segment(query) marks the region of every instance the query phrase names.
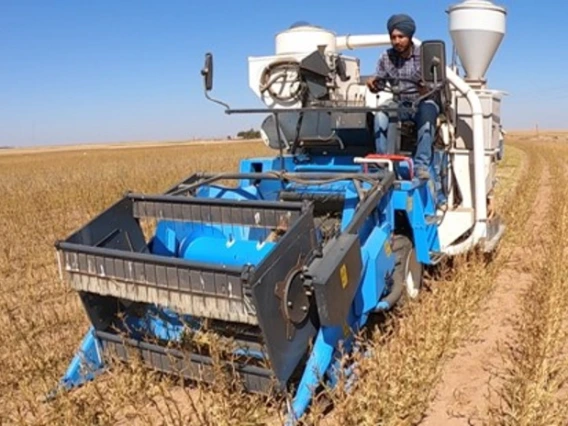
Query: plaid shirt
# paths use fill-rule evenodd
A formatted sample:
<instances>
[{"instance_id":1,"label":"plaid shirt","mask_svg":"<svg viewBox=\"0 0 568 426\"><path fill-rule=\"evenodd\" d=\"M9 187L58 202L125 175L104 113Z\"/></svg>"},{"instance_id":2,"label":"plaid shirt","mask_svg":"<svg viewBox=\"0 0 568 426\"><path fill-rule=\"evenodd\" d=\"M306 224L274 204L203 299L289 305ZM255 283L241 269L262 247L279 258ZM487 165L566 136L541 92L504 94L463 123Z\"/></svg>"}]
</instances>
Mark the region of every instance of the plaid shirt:
<instances>
[{"instance_id":1,"label":"plaid shirt","mask_svg":"<svg viewBox=\"0 0 568 426\"><path fill-rule=\"evenodd\" d=\"M419 46L414 45L412 55L408 58L404 58L392 47L382 54L378 61L375 75L380 79L395 79L395 81L390 80L386 81L391 85L396 84L396 79L410 79L418 83L421 79L421 58L420 54L421 50ZM399 84L400 90L418 91L419 86L407 81L401 81ZM400 94L401 100L415 101L420 95L417 93L413 94ZM379 85L382 88L385 82L380 82Z\"/></svg>"}]
</instances>

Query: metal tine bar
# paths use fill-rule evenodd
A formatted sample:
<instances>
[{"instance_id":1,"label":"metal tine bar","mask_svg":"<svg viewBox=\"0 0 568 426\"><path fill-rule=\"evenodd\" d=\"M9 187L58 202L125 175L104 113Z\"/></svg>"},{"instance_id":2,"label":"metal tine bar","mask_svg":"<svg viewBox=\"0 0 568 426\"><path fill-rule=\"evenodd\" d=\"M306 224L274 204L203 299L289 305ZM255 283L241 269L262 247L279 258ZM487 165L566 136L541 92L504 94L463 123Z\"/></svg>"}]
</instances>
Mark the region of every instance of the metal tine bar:
<instances>
[{"instance_id":1,"label":"metal tine bar","mask_svg":"<svg viewBox=\"0 0 568 426\"><path fill-rule=\"evenodd\" d=\"M150 195L138 193L131 193L125 196L134 202L144 202L165 203L193 205L208 205L229 206L238 207L244 205L256 208L289 209L298 209L301 207L301 203L288 202L277 202L261 200L240 200L216 198L189 198L170 195Z\"/></svg>"}]
</instances>

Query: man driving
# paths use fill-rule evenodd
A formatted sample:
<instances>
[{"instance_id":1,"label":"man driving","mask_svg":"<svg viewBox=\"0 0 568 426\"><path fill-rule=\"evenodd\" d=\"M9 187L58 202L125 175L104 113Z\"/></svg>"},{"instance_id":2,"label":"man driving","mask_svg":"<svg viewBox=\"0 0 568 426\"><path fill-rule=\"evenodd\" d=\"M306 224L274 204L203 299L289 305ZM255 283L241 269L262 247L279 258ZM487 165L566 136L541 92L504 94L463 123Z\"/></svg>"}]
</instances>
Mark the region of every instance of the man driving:
<instances>
[{"instance_id":1,"label":"man driving","mask_svg":"<svg viewBox=\"0 0 568 426\"><path fill-rule=\"evenodd\" d=\"M406 14L399 14L391 16L387 23L387 27L392 46L380 56L375 75L367 81L367 86L371 92L376 93L384 89L386 83L396 84L400 92L400 101L403 106L409 106L423 94L427 93L427 88L421 82L421 55L420 47L415 45L412 40L416 27L414 20ZM418 102L416 114L406 110L401 111L397 118L403 121L413 121L418 129L417 136L417 144L413 159L414 163L414 173L419 179L426 180L430 178L429 168L432 160L432 147L439 108L435 101L429 99L425 99ZM380 111L375 115L375 136L377 152L381 154L394 154L394 144L389 141L388 133L389 125L389 117L386 112Z\"/></svg>"}]
</instances>

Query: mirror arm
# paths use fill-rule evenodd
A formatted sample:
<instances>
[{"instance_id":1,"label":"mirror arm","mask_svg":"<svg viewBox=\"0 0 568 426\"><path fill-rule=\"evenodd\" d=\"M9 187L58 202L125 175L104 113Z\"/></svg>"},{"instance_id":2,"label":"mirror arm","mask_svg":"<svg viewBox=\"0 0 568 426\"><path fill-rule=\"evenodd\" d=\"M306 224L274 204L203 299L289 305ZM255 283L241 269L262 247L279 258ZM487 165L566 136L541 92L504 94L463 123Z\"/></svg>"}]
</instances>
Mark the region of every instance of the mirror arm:
<instances>
[{"instance_id":1,"label":"mirror arm","mask_svg":"<svg viewBox=\"0 0 568 426\"><path fill-rule=\"evenodd\" d=\"M436 86L438 83L438 78L437 73L438 67L440 64L440 60L439 58L435 56L432 60L432 71L434 79L434 85Z\"/></svg>"},{"instance_id":2,"label":"mirror arm","mask_svg":"<svg viewBox=\"0 0 568 426\"><path fill-rule=\"evenodd\" d=\"M436 86L438 84L437 71L437 66L434 66L433 72L434 80L434 85Z\"/></svg>"},{"instance_id":3,"label":"mirror arm","mask_svg":"<svg viewBox=\"0 0 568 426\"><path fill-rule=\"evenodd\" d=\"M217 100L209 96L207 90L204 91L204 92L207 99L220 105L224 106L226 111L229 110L230 110L230 106L226 103L223 102L219 100Z\"/></svg>"},{"instance_id":4,"label":"mirror arm","mask_svg":"<svg viewBox=\"0 0 568 426\"><path fill-rule=\"evenodd\" d=\"M229 105L221 101L215 99L209 96L208 92L212 89L212 74L211 76L213 66L212 63L212 54L208 52L205 56L205 64L202 70L201 69L201 74L204 78L204 93L206 98L211 101L225 107L226 112L231 109Z\"/></svg>"}]
</instances>

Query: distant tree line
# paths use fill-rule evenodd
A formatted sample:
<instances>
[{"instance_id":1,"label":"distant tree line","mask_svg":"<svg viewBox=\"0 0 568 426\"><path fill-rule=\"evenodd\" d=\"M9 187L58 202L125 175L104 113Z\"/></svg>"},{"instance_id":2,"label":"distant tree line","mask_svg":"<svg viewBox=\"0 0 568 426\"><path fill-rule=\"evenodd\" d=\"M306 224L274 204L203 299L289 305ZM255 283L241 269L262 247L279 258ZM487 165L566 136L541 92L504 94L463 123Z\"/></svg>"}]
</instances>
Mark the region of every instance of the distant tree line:
<instances>
[{"instance_id":1,"label":"distant tree line","mask_svg":"<svg viewBox=\"0 0 568 426\"><path fill-rule=\"evenodd\" d=\"M255 130L252 128L248 130L239 131L237 134L238 139L239 138L246 139L258 139L262 136L261 135L259 130Z\"/></svg>"}]
</instances>

